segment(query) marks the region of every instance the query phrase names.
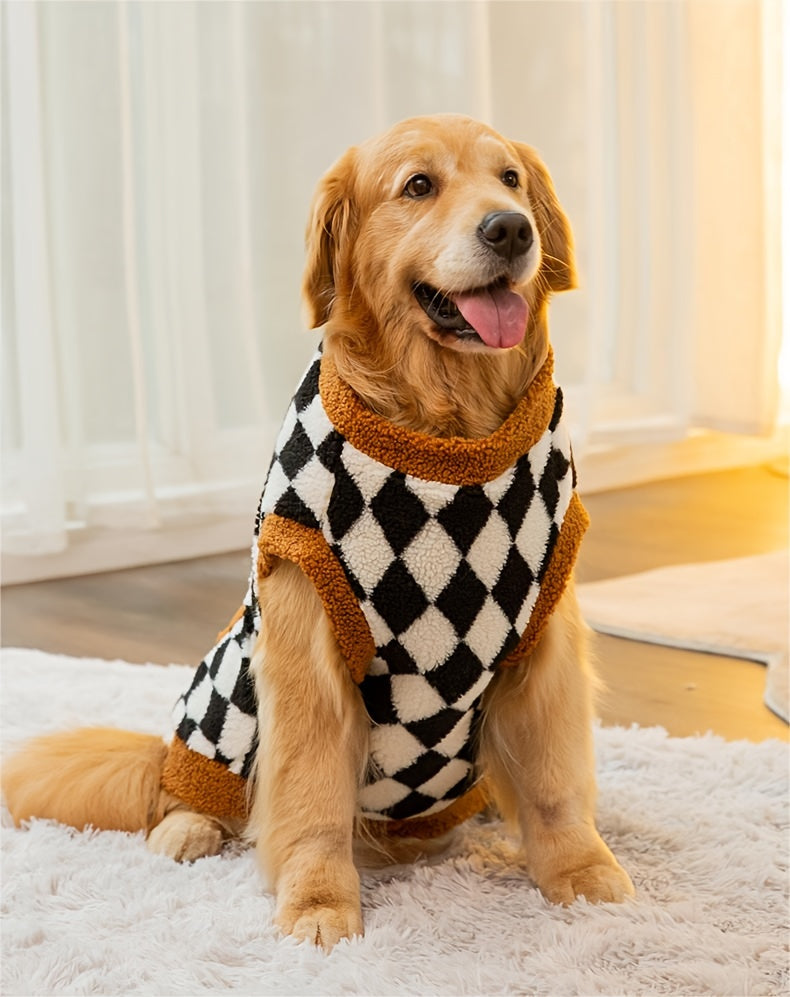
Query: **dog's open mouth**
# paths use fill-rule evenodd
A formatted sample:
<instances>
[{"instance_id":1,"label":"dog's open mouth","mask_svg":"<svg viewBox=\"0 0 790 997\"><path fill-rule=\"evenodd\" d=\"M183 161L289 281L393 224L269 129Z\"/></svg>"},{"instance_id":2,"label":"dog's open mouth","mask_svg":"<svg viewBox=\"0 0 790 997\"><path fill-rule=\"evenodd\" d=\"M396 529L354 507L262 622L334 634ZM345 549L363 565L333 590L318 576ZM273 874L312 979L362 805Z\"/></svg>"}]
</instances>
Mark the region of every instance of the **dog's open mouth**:
<instances>
[{"instance_id":1,"label":"dog's open mouth","mask_svg":"<svg viewBox=\"0 0 790 997\"><path fill-rule=\"evenodd\" d=\"M500 280L484 288L448 295L425 283L416 283L413 288L415 298L432 322L445 332L453 334L457 339L480 342L490 347L501 349L511 348L523 340L526 330L528 310L524 298L510 288L506 282Z\"/></svg>"}]
</instances>

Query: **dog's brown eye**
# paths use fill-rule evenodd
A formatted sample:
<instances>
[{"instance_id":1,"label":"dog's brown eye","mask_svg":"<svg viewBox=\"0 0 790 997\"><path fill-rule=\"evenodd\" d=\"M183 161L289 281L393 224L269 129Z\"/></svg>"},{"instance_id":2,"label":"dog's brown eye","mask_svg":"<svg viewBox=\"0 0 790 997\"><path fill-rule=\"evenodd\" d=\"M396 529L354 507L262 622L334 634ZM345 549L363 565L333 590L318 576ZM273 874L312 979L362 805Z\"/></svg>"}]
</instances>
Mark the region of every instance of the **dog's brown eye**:
<instances>
[{"instance_id":1,"label":"dog's brown eye","mask_svg":"<svg viewBox=\"0 0 790 997\"><path fill-rule=\"evenodd\" d=\"M433 191L433 184L429 177L424 174L416 174L409 179L406 184L403 191L405 195L411 198L421 198L426 196Z\"/></svg>"},{"instance_id":2,"label":"dog's brown eye","mask_svg":"<svg viewBox=\"0 0 790 997\"><path fill-rule=\"evenodd\" d=\"M504 172L502 176L502 182L507 186L513 188L519 188L519 178L518 173L514 170L509 169Z\"/></svg>"}]
</instances>

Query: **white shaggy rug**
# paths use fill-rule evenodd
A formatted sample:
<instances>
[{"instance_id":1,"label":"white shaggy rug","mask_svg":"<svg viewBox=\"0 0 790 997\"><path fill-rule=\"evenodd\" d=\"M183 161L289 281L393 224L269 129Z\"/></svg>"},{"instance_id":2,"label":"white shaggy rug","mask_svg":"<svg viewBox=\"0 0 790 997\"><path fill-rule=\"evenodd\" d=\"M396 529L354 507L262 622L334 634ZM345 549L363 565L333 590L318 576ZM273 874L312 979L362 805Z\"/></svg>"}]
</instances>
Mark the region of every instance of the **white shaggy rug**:
<instances>
[{"instance_id":1,"label":"white shaggy rug","mask_svg":"<svg viewBox=\"0 0 790 997\"><path fill-rule=\"evenodd\" d=\"M2 994L300 995L309 994L779 995L788 993L787 868L788 755L783 743L727 743L715 737L672 739L659 729L597 729L600 829L636 882L638 898L622 906L578 903L567 909L550 906L517 868L513 846L498 822L469 824L444 858L364 877L365 938L340 945L329 955L279 936L272 926L272 899L259 888L253 853L232 847L222 855L182 867L148 852L141 835L75 832L44 821L16 831L3 814ZM7 650L2 655L2 726L4 750L33 733L92 722L166 733L171 704L187 682L190 670L64 658L33 651Z\"/></svg>"},{"instance_id":2,"label":"white shaggy rug","mask_svg":"<svg viewBox=\"0 0 790 997\"><path fill-rule=\"evenodd\" d=\"M790 718L790 567L787 549L758 556L666 567L634 575L614 578L578 586L579 601L587 621L596 630L616 636L762 662L767 666L764 700L771 710L787 722Z\"/></svg>"}]
</instances>

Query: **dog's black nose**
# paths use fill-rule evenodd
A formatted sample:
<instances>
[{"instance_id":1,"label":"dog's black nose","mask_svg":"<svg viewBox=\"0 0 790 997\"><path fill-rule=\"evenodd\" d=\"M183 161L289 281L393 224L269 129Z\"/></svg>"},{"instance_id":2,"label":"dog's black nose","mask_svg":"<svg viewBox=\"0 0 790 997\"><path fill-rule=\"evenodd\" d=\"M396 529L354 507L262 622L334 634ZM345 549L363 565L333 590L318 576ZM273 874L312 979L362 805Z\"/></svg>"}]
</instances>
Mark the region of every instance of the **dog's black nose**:
<instances>
[{"instance_id":1,"label":"dog's black nose","mask_svg":"<svg viewBox=\"0 0 790 997\"><path fill-rule=\"evenodd\" d=\"M529 220L523 214L513 211L491 212L483 218L478 228L478 235L482 242L505 260L510 261L527 252L533 241L533 233Z\"/></svg>"}]
</instances>

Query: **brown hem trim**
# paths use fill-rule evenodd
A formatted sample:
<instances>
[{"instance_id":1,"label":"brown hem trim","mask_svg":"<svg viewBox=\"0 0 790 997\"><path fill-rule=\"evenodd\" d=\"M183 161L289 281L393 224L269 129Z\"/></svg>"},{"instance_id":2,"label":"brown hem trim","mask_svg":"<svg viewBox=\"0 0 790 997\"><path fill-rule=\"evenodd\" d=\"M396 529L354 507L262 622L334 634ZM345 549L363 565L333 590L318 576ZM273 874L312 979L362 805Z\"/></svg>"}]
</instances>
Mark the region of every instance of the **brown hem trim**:
<instances>
[{"instance_id":1,"label":"brown hem trim","mask_svg":"<svg viewBox=\"0 0 790 997\"><path fill-rule=\"evenodd\" d=\"M571 576L582 538L589 525L589 517L578 495L574 492L565 515L550 564L541 584L540 592L526 629L517 646L501 664L507 667L519 663L526 654L533 650L540 638L550 617L563 594Z\"/></svg>"},{"instance_id":2,"label":"brown hem trim","mask_svg":"<svg viewBox=\"0 0 790 997\"><path fill-rule=\"evenodd\" d=\"M322 534L306 526L272 513L264 517L258 541L259 553L258 571L261 578L269 574L274 565L274 558L281 558L296 563L313 583L328 615L341 652L356 684L363 680L375 651L375 643L364 615L342 568Z\"/></svg>"},{"instance_id":3,"label":"brown hem trim","mask_svg":"<svg viewBox=\"0 0 790 997\"><path fill-rule=\"evenodd\" d=\"M491 801L491 796L485 783L482 779L470 790L441 811L425 817L418 817L401 820L379 820L361 819L365 832L378 839L395 838L407 838L426 839L440 837L486 808Z\"/></svg>"},{"instance_id":4,"label":"brown hem trim","mask_svg":"<svg viewBox=\"0 0 790 997\"><path fill-rule=\"evenodd\" d=\"M167 791L200 812L218 817L246 819L248 815L247 779L233 773L224 765L190 749L179 737L175 736L170 745L163 769L161 784Z\"/></svg>"},{"instance_id":5,"label":"brown hem trim","mask_svg":"<svg viewBox=\"0 0 790 997\"><path fill-rule=\"evenodd\" d=\"M377 461L400 472L431 481L460 486L485 483L500 476L538 441L549 425L553 412L556 390L553 380L553 355L552 350L518 405L508 418L493 434L483 439L472 439L460 437L440 438L408 430L391 423L367 408L347 383L341 379L331 358L324 356L321 363L319 386L324 407L335 428L356 448Z\"/></svg>"}]
</instances>

